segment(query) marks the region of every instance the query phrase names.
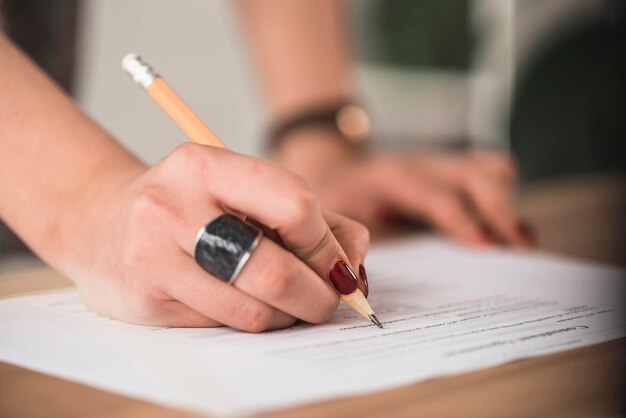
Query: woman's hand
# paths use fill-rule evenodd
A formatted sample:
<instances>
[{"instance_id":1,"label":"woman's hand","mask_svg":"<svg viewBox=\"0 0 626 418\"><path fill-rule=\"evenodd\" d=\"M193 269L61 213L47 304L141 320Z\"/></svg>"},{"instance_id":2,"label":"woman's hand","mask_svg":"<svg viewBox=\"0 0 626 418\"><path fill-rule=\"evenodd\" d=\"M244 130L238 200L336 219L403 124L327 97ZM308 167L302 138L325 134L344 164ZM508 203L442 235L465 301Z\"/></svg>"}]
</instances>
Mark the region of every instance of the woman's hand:
<instances>
[{"instance_id":1,"label":"woman's hand","mask_svg":"<svg viewBox=\"0 0 626 418\"><path fill-rule=\"evenodd\" d=\"M84 300L92 309L106 316L137 324L168 326L208 327L226 325L243 330L256 332L291 326L298 319L318 324L327 321L338 305L339 297L327 280L332 269L338 272L337 263L345 260L358 273L369 244L368 230L360 224L335 213L322 212L314 194L303 179L269 162L223 150L189 143L181 146L154 167L142 173L108 200L105 210L96 211L105 214L105 219L98 224L94 247L81 252L86 255L84 274L75 275ZM264 236L233 285L228 284L209 275L193 260L194 240L199 229L224 212L247 215L277 233L285 247ZM358 280L359 287L367 292L362 280Z\"/></svg>"},{"instance_id":2,"label":"woman's hand","mask_svg":"<svg viewBox=\"0 0 626 418\"><path fill-rule=\"evenodd\" d=\"M325 279L338 283L342 280L354 280L340 262L346 262L358 271L368 247L368 233L364 227L339 215L322 213L314 194L302 179L270 163L231 152L192 144L183 145L150 170L94 123L10 42L0 32L0 217L43 259L76 281L87 304L101 314L133 323L172 326L213 326L224 324L252 332L289 326L298 318L312 322L322 322L328 319L338 304L337 294ZM248 215L276 232L287 249L267 238L262 239L232 286L209 275L197 265L191 255L197 230L225 211Z\"/></svg>"},{"instance_id":3,"label":"woman's hand","mask_svg":"<svg viewBox=\"0 0 626 418\"><path fill-rule=\"evenodd\" d=\"M296 137L288 138L278 156L286 167L304 176L313 184L324 207L355 219L375 230L383 228L394 220L403 218L424 221L457 240L470 245L490 245L502 243L518 248L529 248L535 245L534 236L517 216L511 202L515 186L515 168L510 156L505 153L492 151L480 151L457 153L431 152L413 152L378 154L365 158L354 158L338 147L339 141L317 132L305 132Z\"/></svg>"},{"instance_id":4,"label":"woman's hand","mask_svg":"<svg viewBox=\"0 0 626 418\"><path fill-rule=\"evenodd\" d=\"M479 245L502 243L521 248L534 246L534 241L524 224L519 221L511 203L515 176L513 166L509 158L504 154L492 152L477 152L460 154L422 153L378 155L368 160L348 167L331 182L320 188L320 199L325 206L376 228L382 226L397 215L407 218L423 220L450 236L466 244Z\"/></svg>"}]
</instances>

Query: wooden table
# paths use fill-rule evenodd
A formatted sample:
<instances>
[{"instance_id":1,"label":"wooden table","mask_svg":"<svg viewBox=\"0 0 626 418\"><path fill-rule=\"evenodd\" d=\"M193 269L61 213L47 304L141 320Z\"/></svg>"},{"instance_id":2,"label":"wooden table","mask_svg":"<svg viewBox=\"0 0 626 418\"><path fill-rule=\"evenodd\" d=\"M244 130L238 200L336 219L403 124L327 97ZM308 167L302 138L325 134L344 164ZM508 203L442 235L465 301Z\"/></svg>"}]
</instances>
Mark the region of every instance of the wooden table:
<instances>
[{"instance_id":1,"label":"wooden table","mask_svg":"<svg viewBox=\"0 0 626 418\"><path fill-rule=\"evenodd\" d=\"M306 406L266 415L270 417L393 417L523 417L536 416L579 417L626 416L626 338L588 347L516 362L475 372L432 380L380 393ZM546 183L524 190L520 200L521 213L539 230L540 246L545 250L570 256L625 265L626 191L623 179L618 177L588 176ZM166 408L102 391L0 362L0 417L178 417L196 417L200 415ZM16 273L0 278L0 296L60 287L69 285L68 280L49 268Z\"/></svg>"}]
</instances>

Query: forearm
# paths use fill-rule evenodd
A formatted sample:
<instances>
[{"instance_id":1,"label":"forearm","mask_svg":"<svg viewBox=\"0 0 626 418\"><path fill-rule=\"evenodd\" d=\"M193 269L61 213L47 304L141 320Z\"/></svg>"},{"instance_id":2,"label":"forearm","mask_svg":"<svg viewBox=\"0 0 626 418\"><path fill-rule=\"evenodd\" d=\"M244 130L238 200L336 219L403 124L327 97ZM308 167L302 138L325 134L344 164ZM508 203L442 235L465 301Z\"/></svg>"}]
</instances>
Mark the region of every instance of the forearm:
<instances>
[{"instance_id":1,"label":"forearm","mask_svg":"<svg viewBox=\"0 0 626 418\"><path fill-rule=\"evenodd\" d=\"M346 4L342 1L328 0L302 1L280 0L240 0L239 10L255 64L258 70L265 98L272 122L279 122L316 107L332 104L355 96L352 75ZM353 157L351 150L337 136L337 132L331 129L311 127L297 130L285 136L275 151L279 161L289 169L303 176L314 184L322 181L326 174Z\"/></svg>"},{"instance_id":2,"label":"forearm","mask_svg":"<svg viewBox=\"0 0 626 418\"><path fill-rule=\"evenodd\" d=\"M109 190L115 189L115 184L143 169L142 164L93 122L38 69L0 33L0 145L0 217L37 253L49 262L57 266L70 262L67 255L80 251L79 241L90 237L80 236L90 231L82 225L105 214L104 198Z\"/></svg>"},{"instance_id":3,"label":"forearm","mask_svg":"<svg viewBox=\"0 0 626 418\"><path fill-rule=\"evenodd\" d=\"M239 7L253 57L260 74L267 103L273 118L279 118L312 105L325 104L351 96L352 89L349 46L347 41L345 5L343 1L327 0L305 1L277 0L240 0Z\"/></svg>"}]
</instances>

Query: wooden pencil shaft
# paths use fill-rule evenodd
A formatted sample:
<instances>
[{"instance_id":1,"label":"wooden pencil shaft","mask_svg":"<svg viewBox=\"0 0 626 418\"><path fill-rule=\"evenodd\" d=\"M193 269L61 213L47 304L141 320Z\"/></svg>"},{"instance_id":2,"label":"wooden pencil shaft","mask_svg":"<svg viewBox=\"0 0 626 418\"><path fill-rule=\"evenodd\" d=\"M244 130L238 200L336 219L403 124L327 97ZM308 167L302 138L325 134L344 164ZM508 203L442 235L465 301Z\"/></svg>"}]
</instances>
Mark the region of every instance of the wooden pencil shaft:
<instances>
[{"instance_id":1,"label":"wooden pencil shaft","mask_svg":"<svg viewBox=\"0 0 626 418\"><path fill-rule=\"evenodd\" d=\"M201 144L223 148L226 148L226 146L174 91L165 81L162 77L156 77L152 83L146 89L147 92L154 100L185 133L193 142Z\"/></svg>"},{"instance_id":2,"label":"wooden pencil shaft","mask_svg":"<svg viewBox=\"0 0 626 418\"><path fill-rule=\"evenodd\" d=\"M210 129L157 73L137 55L132 53L126 55L122 62L122 68L131 75L134 81L143 87L152 98L173 121L178 125L193 142L216 147L227 148L224 144ZM357 288L351 295L340 295L343 301L360 314L369 319L374 315L373 311L362 292Z\"/></svg>"},{"instance_id":3,"label":"wooden pencil shaft","mask_svg":"<svg viewBox=\"0 0 626 418\"><path fill-rule=\"evenodd\" d=\"M348 295L340 295L341 299L353 309L364 317L369 319L369 316L374 314L372 309L367 300L361 291L357 288L354 292Z\"/></svg>"}]
</instances>

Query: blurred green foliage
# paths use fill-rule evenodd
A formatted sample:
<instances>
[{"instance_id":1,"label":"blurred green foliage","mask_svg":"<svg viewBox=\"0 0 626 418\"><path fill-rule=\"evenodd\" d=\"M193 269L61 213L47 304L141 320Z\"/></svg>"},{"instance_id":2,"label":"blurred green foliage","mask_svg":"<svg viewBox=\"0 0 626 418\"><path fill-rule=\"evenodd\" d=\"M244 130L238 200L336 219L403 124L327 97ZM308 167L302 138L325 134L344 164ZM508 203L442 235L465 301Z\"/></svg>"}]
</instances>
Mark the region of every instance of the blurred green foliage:
<instances>
[{"instance_id":1,"label":"blurred green foliage","mask_svg":"<svg viewBox=\"0 0 626 418\"><path fill-rule=\"evenodd\" d=\"M365 62L414 67L432 67L440 69L467 70L471 63L474 41L474 37L471 30L470 14L471 4L470 0L356 0L352 3L357 9L357 47L360 60Z\"/></svg>"}]
</instances>

